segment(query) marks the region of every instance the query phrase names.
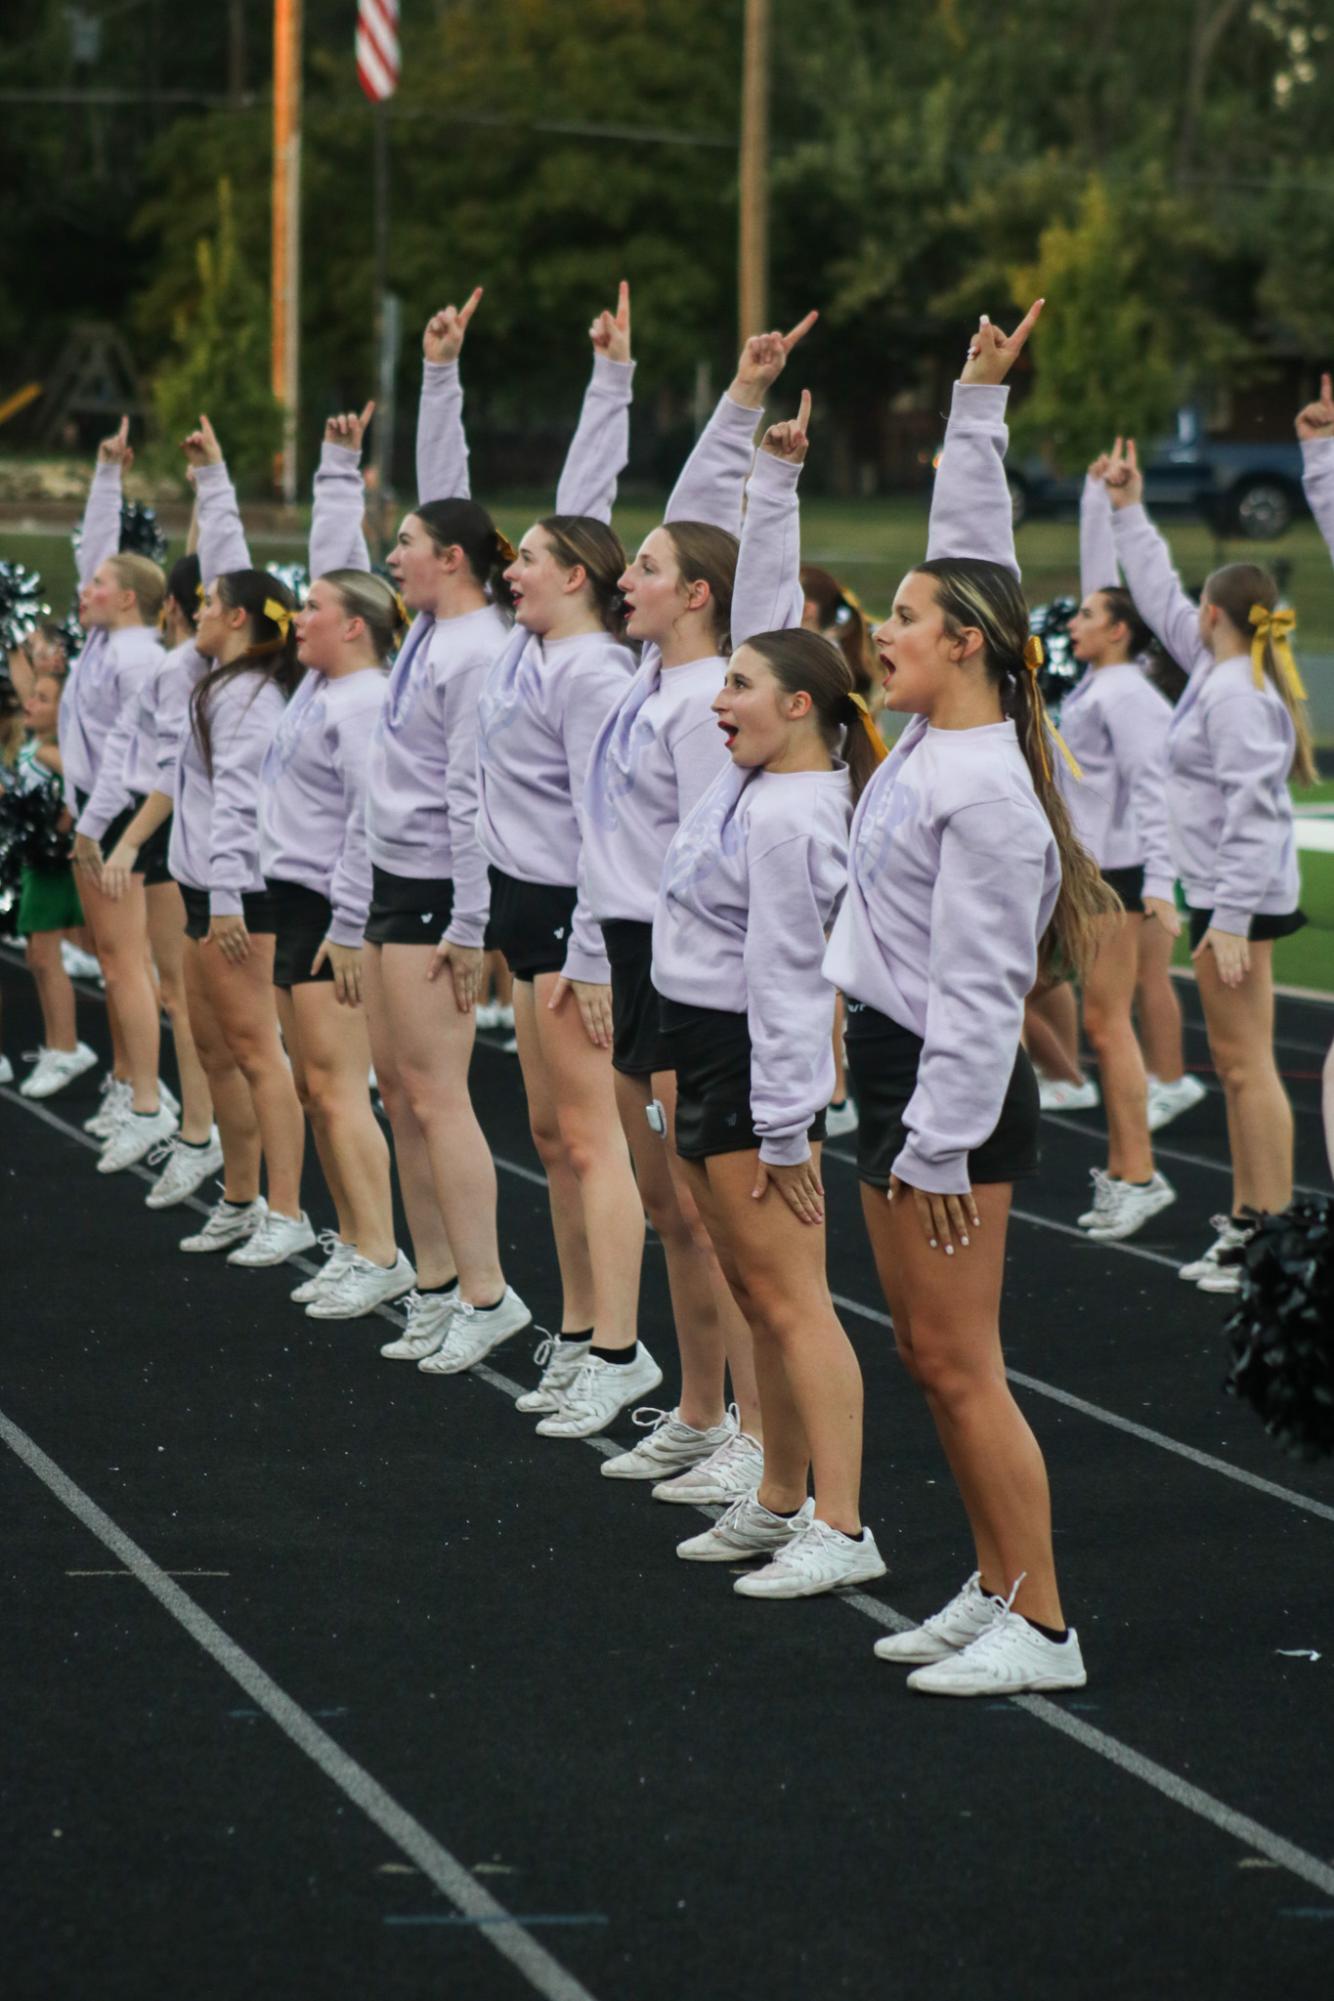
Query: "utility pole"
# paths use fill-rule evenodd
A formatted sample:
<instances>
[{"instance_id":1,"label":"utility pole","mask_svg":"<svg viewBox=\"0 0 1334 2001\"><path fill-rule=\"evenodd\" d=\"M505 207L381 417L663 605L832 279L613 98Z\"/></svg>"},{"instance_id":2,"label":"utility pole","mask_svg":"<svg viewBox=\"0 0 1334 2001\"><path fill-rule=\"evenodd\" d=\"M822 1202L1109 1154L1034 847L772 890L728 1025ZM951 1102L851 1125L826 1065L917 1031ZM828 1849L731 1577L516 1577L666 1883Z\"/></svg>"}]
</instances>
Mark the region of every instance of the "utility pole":
<instances>
[{"instance_id":1,"label":"utility pole","mask_svg":"<svg viewBox=\"0 0 1334 2001\"><path fill-rule=\"evenodd\" d=\"M299 402L300 285L301 0L274 0L274 123L273 138L271 379L273 393L283 407L280 491L289 504L296 499Z\"/></svg>"},{"instance_id":2,"label":"utility pole","mask_svg":"<svg viewBox=\"0 0 1334 2001\"><path fill-rule=\"evenodd\" d=\"M770 0L745 0L739 177L739 343L768 326L768 133L771 11Z\"/></svg>"}]
</instances>

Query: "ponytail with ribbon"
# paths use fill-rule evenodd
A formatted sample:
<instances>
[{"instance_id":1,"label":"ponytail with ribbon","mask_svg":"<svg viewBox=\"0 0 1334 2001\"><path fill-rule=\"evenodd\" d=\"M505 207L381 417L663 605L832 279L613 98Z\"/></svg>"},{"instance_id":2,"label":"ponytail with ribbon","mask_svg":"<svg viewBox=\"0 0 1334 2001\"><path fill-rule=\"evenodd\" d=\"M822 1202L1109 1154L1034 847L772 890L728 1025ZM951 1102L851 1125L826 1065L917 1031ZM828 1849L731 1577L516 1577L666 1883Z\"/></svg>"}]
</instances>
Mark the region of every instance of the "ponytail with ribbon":
<instances>
[{"instance_id":1,"label":"ponytail with ribbon","mask_svg":"<svg viewBox=\"0 0 1334 2001\"><path fill-rule=\"evenodd\" d=\"M262 607L262 615L277 628L280 640L285 642L292 624L293 614L290 607L271 597L266 597Z\"/></svg>"},{"instance_id":2,"label":"ponytail with ribbon","mask_svg":"<svg viewBox=\"0 0 1334 2001\"><path fill-rule=\"evenodd\" d=\"M864 698L855 690L848 693L845 699L846 709L846 725L848 729L859 728L863 731L869 743L876 763L882 761L888 754L887 747L876 725L870 710Z\"/></svg>"},{"instance_id":3,"label":"ponytail with ribbon","mask_svg":"<svg viewBox=\"0 0 1334 2001\"><path fill-rule=\"evenodd\" d=\"M1264 687L1267 648L1271 649L1276 671L1275 677L1295 701L1308 701L1308 695L1296 664L1290 637L1296 626L1296 612L1291 609L1270 609L1256 602L1250 609L1249 622L1254 630L1251 647L1252 674L1257 690Z\"/></svg>"},{"instance_id":4,"label":"ponytail with ribbon","mask_svg":"<svg viewBox=\"0 0 1334 2001\"><path fill-rule=\"evenodd\" d=\"M1030 635L1023 649L1023 664L1029 680L1030 701L1034 713L1036 742L1047 782L1052 783L1052 769L1046 744L1049 736L1054 740L1072 776L1077 780L1082 780L1082 771L1059 731L1052 724L1040 691L1038 677L1046 658L1043 642L1037 635Z\"/></svg>"}]
</instances>

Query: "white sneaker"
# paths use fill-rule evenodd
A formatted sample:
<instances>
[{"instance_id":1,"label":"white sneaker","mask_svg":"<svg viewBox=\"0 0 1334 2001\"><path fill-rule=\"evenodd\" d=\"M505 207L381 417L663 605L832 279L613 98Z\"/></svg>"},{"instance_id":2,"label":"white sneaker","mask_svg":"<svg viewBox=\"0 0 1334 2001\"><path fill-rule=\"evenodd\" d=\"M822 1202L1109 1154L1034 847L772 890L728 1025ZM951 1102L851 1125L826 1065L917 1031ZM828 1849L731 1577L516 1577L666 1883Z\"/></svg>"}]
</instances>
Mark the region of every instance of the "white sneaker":
<instances>
[{"instance_id":1,"label":"white sneaker","mask_svg":"<svg viewBox=\"0 0 1334 2001\"><path fill-rule=\"evenodd\" d=\"M1077 1086L1062 1080L1039 1078L1040 1109L1044 1111L1073 1112L1094 1109L1101 1104L1099 1085L1091 1079Z\"/></svg>"},{"instance_id":2,"label":"white sneaker","mask_svg":"<svg viewBox=\"0 0 1334 2001\"><path fill-rule=\"evenodd\" d=\"M1070 1628L1064 1641L1057 1643L1040 1634L1020 1615L999 1605L994 1619L976 1639L959 1651L933 1663L919 1667L907 1677L907 1687L917 1692L950 1696L1009 1695L1028 1690L1058 1690L1084 1687L1087 1678L1075 1630Z\"/></svg>"},{"instance_id":3,"label":"white sneaker","mask_svg":"<svg viewBox=\"0 0 1334 2001\"><path fill-rule=\"evenodd\" d=\"M1212 1294L1232 1294L1240 1292L1246 1245L1250 1242L1251 1232L1244 1235L1242 1242L1232 1250L1221 1253L1218 1262L1197 1281L1197 1290Z\"/></svg>"},{"instance_id":4,"label":"white sneaker","mask_svg":"<svg viewBox=\"0 0 1334 2001\"><path fill-rule=\"evenodd\" d=\"M180 1102L168 1084L159 1077L158 1082L159 1104L175 1114L179 1124L180 1109Z\"/></svg>"},{"instance_id":5,"label":"white sneaker","mask_svg":"<svg viewBox=\"0 0 1334 2001\"><path fill-rule=\"evenodd\" d=\"M98 979L102 970L97 958L68 940L62 940L61 953L64 969L70 978Z\"/></svg>"},{"instance_id":6,"label":"white sneaker","mask_svg":"<svg viewBox=\"0 0 1334 2001\"><path fill-rule=\"evenodd\" d=\"M7 1056L0 1054L0 1085L7 1085L13 1082L14 1073L11 1061Z\"/></svg>"},{"instance_id":7,"label":"white sneaker","mask_svg":"<svg viewBox=\"0 0 1334 2001\"><path fill-rule=\"evenodd\" d=\"M412 1290L416 1279L415 1270L403 1252L399 1249L391 1266L383 1267L355 1252L339 1274L331 1277L306 1307L307 1317L319 1320L346 1320L364 1317L381 1305L404 1296Z\"/></svg>"},{"instance_id":8,"label":"white sneaker","mask_svg":"<svg viewBox=\"0 0 1334 2001\"><path fill-rule=\"evenodd\" d=\"M500 1044L501 1052L517 1056L518 1052L518 1044L517 1037L512 1034Z\"/></svg>"},{"instance_id":9,"label":"white sneaker","mask_svg":"<svg viewBox=\"0 0 1334 2001\"><path fill-rule=\"evenodd\" d=\"M223 1168L223 1154L215 1127L203 1146L188 1144L176 1134L164 1142L148 1156L150 1165L161 1165L163 1170L145 1198L146 1206L157 1210L180 1204L197 1190L208 1177Z\"/></svg>"},{"instance_id":10,"label":"white sneaker","mask_svg":"<svg viewBox=\"0 0 1334 2001\"><path fill-rule=\"evenodd\" d=\"M831 1104L828 1108L826 1116L826 1133L828 1140L845 1136L856 1131L859 1123L858 1109L854 1101L849 1096L839 1105Z\"/></svg>"},{"instance_id":11,"label":"white sneaker","mask_svg":"<svg viewBox=\"0 0 1334 2001\"><path fill-rule=\"evenodd\" d=\"M534 1352L533 1361L543 1372L536 1388L516 1399L515 1409L525 1414L552 1412L557 1408L562 1394L569 1386L589 1351L591 1344L590 1338L568 1339L564 1335L547 1333Z\"/></svg>"},{"instance_id":12,"label":"white sneaker","mask_svg":"<svg viewBox=\"0 0 1334 2001\"><path fill-rule=\"evenodd\" d=\"M897 1663L929 1663L950 1657L969 1645L991 1626L1004 1609L1004 1602L989 1595L980 1587L980 1573L975 1572L942 1610L911 1631L887 1636L876 1642L873 1651L877 1658Z\"/></svg>"},{"instance_id":13,"label":"white sneaker","mask_svg":"<svg viewBox=\"0 0 1334 2001\"><path fill-rule=\"evenodd\" d=\"M1089 1170L1094 1189L1093 1206L1077 1218L1078 1228L1089 1229L1098 1226L1110 1209L1112 1178L1106 1170L1096 1167Z\"/></svg>"},{"instance_id":14,"label":"white sneaker","mask_svg":"<svg viewBox=\"0 0 1334 2001\"><path fill-rule=\"evenodd\" d=\"M1169 1082L1153 1079L1149 1079L1148 1110L1148 1127L1150 1132L1156 1131L1184 1112L1203 1101L1207 1095L1206 1087L1194 1076L1184 1073L1180 1079Z\"/></svg>"},{"instance_id":15,"label":"white sneaker","mask_svg":"<svg viewBox=\"0 0 1334 2001\"><path fill-rule=\"evenodd\" d=\"M74 1051L65 1051L43 1048L39 1053L33 1068L19 1086L20 1094L29 1099L42 1099L55 1094L96 1064L96 1053L84 1043L78 1042Z\"/></svg>"},{"instance_id":16,"label":"white sneaker","mask_svg":"<svg viewBox=\"0 0 1334 2001\"><path fill-rule=\"evenodd\" d=\"M734 1563L760 1556L771 1557L805 1532L813 1517L814 1502L809 1497L795 1516L790 1517L774 1514L748 1494L736 1500L711 1528L678 1544L676 1554L684 1560Z\"/></svg>"},{"instance_id":17,"label":"white sneaker","mask_svg":"<svg viewBox=\"0 0 1334 2001\"><path fill-rule=\"evenodd\" d=\"M180 1240L178 1248L186 1253L209 1253L226 1250L245 1241L260 1228L267 1214L267 1204L262 1196L245 1205L234 1205L223 1199L219 1200L200 1231Z\"/></svg>"},{"instance_id":18,"label":"white sneaker","mask_svg":"<svg viewBox=\"0 0 1334 2001\"><path fill-rule=\"evenodd\" d=\"M485 1311L461 1299L457 1299L444 1340L436 1350L419 1361L419 1369L424 1373L446 1375L461 1372L473 1366L509 1337L531 1325L531 1313L515 1291L507 1286L498 1305Z\"/></svg>"},{"instance_id":19,"label":"white sneaker","mask_svg":"<svg viewBox=\"0 0 1334 2001\"><path fill-rule=\"evenodd\" d=\"M295 1219L275 1212L270 1208L259 1225L247 1241L228 1254L228 1264L246 1268L260 1268L278 1265L294 1254L312 1247L316 1242L315 1233L305 1212Z\"/></svg>"},{"instance_id":20,"label":"white sneaker","mask_svg":"<svg viewBox=\"0 0 1334 2001\"><path fill-rule=\"evenodd\" d=\"M1093 1225L1088 1227L1089 1238L1101 1241L1115 1241L1131 1236L1154 1216L1176 1201L1176 1191L1160 1172L1155 1172L1145 1186L1121 1180L1110 1180L1104 1211Z\"/></svg>"},{"instance_id":21,"label":"white sneaker","mask_svg":"<svg viewBox=\"0 0 1334 2001\"><path fill-rule=\"evenodd\" d=\"M474 1011L476 1029L483 1032L495 1030L499 1025L499 1009L497 1003L483 1002L476 1005Z\"/></svg>"},{"instance_id":22,"label":"white sneaker","mask_svg":"<svg viewBox=\"0 0 1334 2001\"><path fill-rule=\"evenodd\" d=\"M859 1539L850 1538L814 1517L800 1533L781 1548L763 1569L738 1578L733 1587L738 1594L757 1598L784 1599L810 1596L878 1579L887 1572L870 1529L863 1526Z\"/></svg>"},{"instance_id":23,"label":"white sneaker","mask_svg":"<svg viewBox=\"0 0 1334 2001\"><path fill-rule=\"evenodd\" d=\"M325 1261L316 1272L292 1289L289 1296L293 1302L304 1306L313 1301L329 1283L341 1276L355 1255L355 1247L341 1239L336 1230L327 1229L319 1233L316 1246L323 1252Z\"/></svg>"},{"instance_id":24,"label":"white sneaker","mask_svg":"<svg viewBox=\"0 0 1334 2001\"><path fill-rule=\"evenodd\" d=\"M515 1013L513 1005L497 1003L496 1008L496 1026L512 1035L515 1025Z\"/></svg>"},{"instance_id":25,"label":"white sneaker","mask_svg":"<svg viewBox=\"0 0 1334 2001\"><path fill-rule=\"evenodd\" d=\"M122 1109L128 1110L132 1102L132 1088L129 1081L116 1078L113 1072L107 1072L101 1081L99 1106L89 1118L84 1121L83 1130L95 1137L104 1140L109 1138L120 1118Z\"/></svg>"},{"instance_id":26,"label":"white sneaker","mask_svg":"<svg viewBox=\"0 0 1334 2001\"><path fill-rule=\"evenodd\" d=\"M382 1357L418 1362L435 1353L444 1342L458 1299L457 1287L453 1286L446 1293L425 1295L415 1290L410 1291L405 1302L406 1324L403 1334L380 1347Z\"/></svg>"},{"instance_id":27,"label":"white sneaker","mask_svg":"<svg viewBox=\"0 0 1334 2001\"><path fill-rule=\"evenodd\" d=\"M1230 1265L1234 1254L1243 1250L1251 1234L1249 1229L1237 1224L1228 1215L1217 1215L1211 1219L1211 1226L1216 1233L1216 1240L1201 1257L1179 1268L1178 1277L1188 1282L1197 1284L1216 1273L1224 1257Z\"/></svg>"},{"instance_id":28,"label":"white sneaker","mask_svg":"<svg viewBox=\"0 0 1334 2001\"><path fill-rule=\"evenodd\" d=\"M660 1479L695 1466L736 1435L736 1421L728 1414L718 1426L701 1430L683 1423L677 1408L670 1412L643 1406L632 1413L632 1421L648 1433L633 1449L602 1462L601 1472L604 1477L629 1480Z\"/></svg>"},{"instance_id":29,"label":"white sneaker","mask_svg":"<svg viewBox=\"0 0 1334 2001\"><path fill-rule=\"evenodd\" d=\"M162 1104L156 1113L144 1115L131 1112L121 1120L103 1148L97 1164L97 1171L104 1175L121 1171L143 1159L177 1131L177 1115Z\"/></svg>"},{"instance_id":30,"label":"white sneaker","mask_svg":"<svg viewBox=\"0 0 1334 2001\"><path fill-rule=\"evenodd\" d=\"M763 1473L763 1448L759 1441L737 1428L738 1414L734 1405L730 1413L733 1420L733 1432L708 1457L674 1478L660 1482L652 1490L652 1499L689 1505L729 1504L756 1491Z\"/></svg>"},{"instance_id":31,"label":"white sneaker","mask_svg":"<svg viewBox=\"0 0 1334 2001\"><path fill-rule=\"evenodd\" d=\"M628 1364L611 1363L589 1352L562 1396L556 1410L539 1421L536 1430L541 1435L560 1438L583 1438L603 1431L625 1407L637 1402L661 1383L663 1374L641 1340L634 1361Z\"/></svg>"}]
</instances>

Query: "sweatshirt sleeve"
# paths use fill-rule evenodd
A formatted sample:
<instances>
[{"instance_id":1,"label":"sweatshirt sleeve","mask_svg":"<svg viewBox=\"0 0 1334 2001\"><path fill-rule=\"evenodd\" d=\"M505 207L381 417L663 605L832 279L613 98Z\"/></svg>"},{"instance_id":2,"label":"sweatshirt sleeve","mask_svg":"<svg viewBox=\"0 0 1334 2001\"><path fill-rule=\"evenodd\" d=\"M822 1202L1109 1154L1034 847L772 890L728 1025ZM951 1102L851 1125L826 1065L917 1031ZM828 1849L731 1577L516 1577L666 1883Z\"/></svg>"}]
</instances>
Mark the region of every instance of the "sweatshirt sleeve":
<instances>
[{"instance_id":1,"label":"sweatshirt sleeve","mask_svg":"<svg viewBox=\"0 0 1334 2001\"><path fill-rule=\"evenodd\" d=\"M1259 692L1244 691L1212 705L1204 723L1217 779L1224 796L1224 817L1215 870L1212 927L1246 937L1250 920L1283 859L1287 830L1278 802L1286 797L1286 782L1293 754L1292 738L1281 724L1287 717L1277 703L1267 702Z\"/></svg>"},{"instance_id":2,"label":"sweatshirt sleeve","mask_svg":"<svg viewBox=\"0 0 1334 2001\"><path fill-rule=\"evenodd\" d=\"M209 715L213 769L208 881L211 916L240 915L243 911L242 896L258 879L259 770L276 722L269 704L260 699L260 687L248 673L225 685L216 695Z\"/></svg>"},{"instance_id":3,"label":"sweatshirt sleeve","mask_svg":"<svg viewBox=\"0 0 1334 2001\"><path fill-rule=\"evenodd\" d=\"M568 678L560 729L566 755L571 796L580 830L582 848L586 778L593 745L606 716L625 691L629 676L611 661ZM572 919L569 944L562 972L567 979L608 985L611 976L601 931L582 894L582 861L578 873L580 892Z\"/></svg>"},{"instance_id":4,"label":"sweatshirt sleeve","mask_svg":"<svg viewBox=\"0 0 1334 2001\"><path fill-rule=\"evenodd\" d=\"M1334 559L1334 437L1301 441L1303 461L1303 485L1307 500L1330 555Z\"/></svg>"},{"instance_id":5,"label":"sweatshirt sleeve","mask_svg":"<svg viewBox=\"0 0 1334 2001\"><path fill-rule=\"evenodd\" d=\"M990 560L1020 575L1014 540L1012 502L1004 470L1008 436L1005 418L1009 391L1005 386L956 383L931 504L927 559L966 557Z\"/></svg>"},{"instance_id":6,"label":"sweatshirt sleeve","mask_svg":"<svg viewBox=\"0 0 1334 2001\"><path fill-rule=\"evenodd\" d=\"M224 462L197 467L193 475L198 504L198 551L201 575L205 588L220 574L253 568L252 561L233 486Z\"/></svg>"},{"instance_id":7,"label":"sweatshirt sleeve","mask_svg":"<svg viewBox=\"0 0 1334 2001\"><path fill-rule=\"evenodd\" d=\"M125 779L126 760L137 725L142 683L154 664L151 659L137 663L117 660L114 669L113 689L117 715L106 738L95 785L77 825L77 833L99 840L119 813L131 803L131 793Z\"/></svg>"},{"instance_id":8,"label":"sweatshirt sleeve","mask_svg":"<svg viewBox=\"0 0 1334 2001\"><path fill-rule=\"evenodd\" d=\"M629 419L635 363L619 363L595 352L591 378L583 402L579 422L569 448L557 490L555 510L558 514L588 516L609 524L616 496L617 480L629 457Z\"/></svg>"},{"instance_id":9,"label":"sweatshirt sleeve","mask_svg":"<svg viewBox=\"0 0 1334 2001\"><path fill-rule=\"evenodd\" d=\"M449 828L453 901L450 921L443 935L446 941L470 948L482 947L490 906L490 884L487 858L481 846L478 831L479 796L478 745L480 699L489 668L482 659L451 675L444 683L441 700L443 728L448 749L445 785L445 804Z\"/></svg>"},{"instance_id":10,"label":"sweatshirt sleeve","mask_svg":"<svg viewBox=\"0 0 1334 2001\"><path fill-rule=\"evenodd\" d=\"M1091 592L1119 585L1120 575L1112 523L1113 509L1104 481L1086 475L1081 495L1079 529L1081 595L1087 597Z\"/></svg>"},{"instance_id":11,"label":"sweatshirt sleeve","mask_svg":"<svg viewBox=\"0 0 1334 2001\"><path fill-rule=\"evenodd\" d=\"M120 464L95 464L83 517L77 556L77 573L80 586L87 584L100 564L119 549L122 497L122 474Z\"/></svg>"},{"instance_id":12,"label":"sweatshirt sleeve","mask_svg":"<svg viewBox=\"0 0 1334 2001\"><path fill-rule=\"evenodd\" d=\"M436 363L424 362L416 441L416 470L419 501L470 498L469 452L463 421L463 396L458 362Z\"/></svg>"},{"instance_id":13,"label":"sweatshirt sleeve","mask_svg":"<svg viewBox=\"0 0 1334 2001\"><path fill-rule=\"evenodd\" d=\"M907 1139L891 1172L911 1187L938 1194L966 1194L969 1188L967 1155L993 1132L998 1120L1020 1042L1025 998L1036 978L1036 926L1043 890L1046 863L1029 842L1014 837L994 802L981 802L957 810L943 827L938 877L932 897L926 1026L915 1089L902 1117Z\"/></svg>"},{"instance_id":14,"label":"sweatshirt sleeve","mask_svg":"<svg viewBox=\"0 0 1334 2001\"><path fill-rule=\"evenodd\" d=\"M330 756L341 777L345 808L345 829L343 845L331 878L330 899L334 911L327 935L334 943L354 949L362 945L371 900L372 876L366 835L366 770L374 721L373 713L363 708L341 718L328 732Z\"/></svg>"},{"instance_id":15,"label":"sweatshirt sleeve","mask_svg":"<svg viewBox=\"0 0 1334 2001\"><path fill-rule=\"evenodd\" d=\"M1176 662L1189 672L1199 658L1201 647L1197 608L1187 595L1172 564L1169 548L1140 503L1113 511L1113 534L1119 564L1138 612Z\"/></svg>"},{"instance_id":16,"label":"sweatshirt sleeve","mask_svg":"<svg viewBox=\"0 0 1334 2001\"><path fill-rule=\"evenodd\" d=\"M708 523L734 534L740 534L746 482L755 456L755 433L764 412L735 403L729 395L724 394L696 443L668 500L664 520Z\"/></svg>"},{"instance_id":17,"label":"sweatshirt sleeve","mask_svg":"<svg viewBox=\"0 0 1334 2001\"><path fill-rule=\"evenodd\" d=\"M733 646L738 647L755 634L800 626L804 604L800 575L800 523L798 490L801 467L762 452L756 456L747 489L747 503L733 592L731 626Z\"/></svg>"},{"instance_id":18,"label":"sweatshirt sleeve","mask_svg":"<svg viewBox=\"0 0 1334 2001\"><path fill-rule=\"evenodd\" d=\"M174 797L177 767L184 738L189 726L189 707L192 691L206 664L194 648L190 647L180 658L173 659L168 671L159 674L158 692L155 789L170 798Z\"/></svg>"},{"instance_id":19,"label":"sweatshirt sleeve","mask_svg":"<svg viewBox=\"0 0 1334 2001\"><path fill-rule=\"evenodd\" d=\"M359 450L325 441L322 445L320 463L314 477L309 546L309 569L312 580L338 569L370 570L371 564L364 532L365 498Z\"/></svg>"},{"instance_id":20,"label":"sweatshirt sleeve","mask_svg":"<svg viewBox=\"0 0 1334 2001\"><path fill-rule=\"evenodd\" d=\"M1111 739L1115 761L1129 783L1130 806L1144 867L1144 895L1171 902L1176 877L1171 858L1166 794L1168 713L1157 714L1156 691L1148 690L1155 698L1152 703L1134 704L1113 699L1103 704L1102 715Z\"/></svg>"},{"instance_id":21,"label":"sweatshirt sleeve","mask_svg":"<svg viewBox=\"0 0 1334 2001\"><path fill-rule=\"evenodd\" d=\"M821 971L831 913L820 887L820 851L814 837L805 833L782 841L748 862L749 906L743 959L751 1049L750 1108L763 1162L793 1166L810 1158L808 1127L830 1100L835 1082L832 1050L835 992Z\"/></svg>"}]
</instances>

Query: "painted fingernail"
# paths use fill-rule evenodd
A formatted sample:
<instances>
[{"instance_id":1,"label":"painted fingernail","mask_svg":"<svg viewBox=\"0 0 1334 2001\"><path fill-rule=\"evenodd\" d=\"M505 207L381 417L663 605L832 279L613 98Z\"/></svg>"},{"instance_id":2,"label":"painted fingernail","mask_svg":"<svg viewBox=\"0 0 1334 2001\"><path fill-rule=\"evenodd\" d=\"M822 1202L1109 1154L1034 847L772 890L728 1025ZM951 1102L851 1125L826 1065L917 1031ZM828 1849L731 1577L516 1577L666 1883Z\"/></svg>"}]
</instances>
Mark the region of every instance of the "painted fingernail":
<instances>
[{"instance_id":1,"label":"painted fingernail","mask_svg":"<svg viewBox=\"0 0 1334 2001\"><path fill-rule=\"evenodd\" d=\"M950 1256L954 1255L954 1247L952 1244L946 1246L946 1255Z\"/></svg>"},{"instance_id":2,"label":"painted fingernail","mask_svg":"<svg viewBox=\"0 0 1334 2001\"><path fill-rule=\"evenodd\" d=\"M968 1247L970 1241L968 1235L963 1235L961 1238L961 1243L964 1247Z\"/></svg>"},{"instance_id":3,"label":"painted fingernail","mask_svg":"<svg viewBox=\"0 0 1334 2001\"><path fill-rule=\"evenodd\" d=\"M929 1248L935 1249L939 1247L936 1239L929 1239Z\"/></svg>"}]
</instances>

